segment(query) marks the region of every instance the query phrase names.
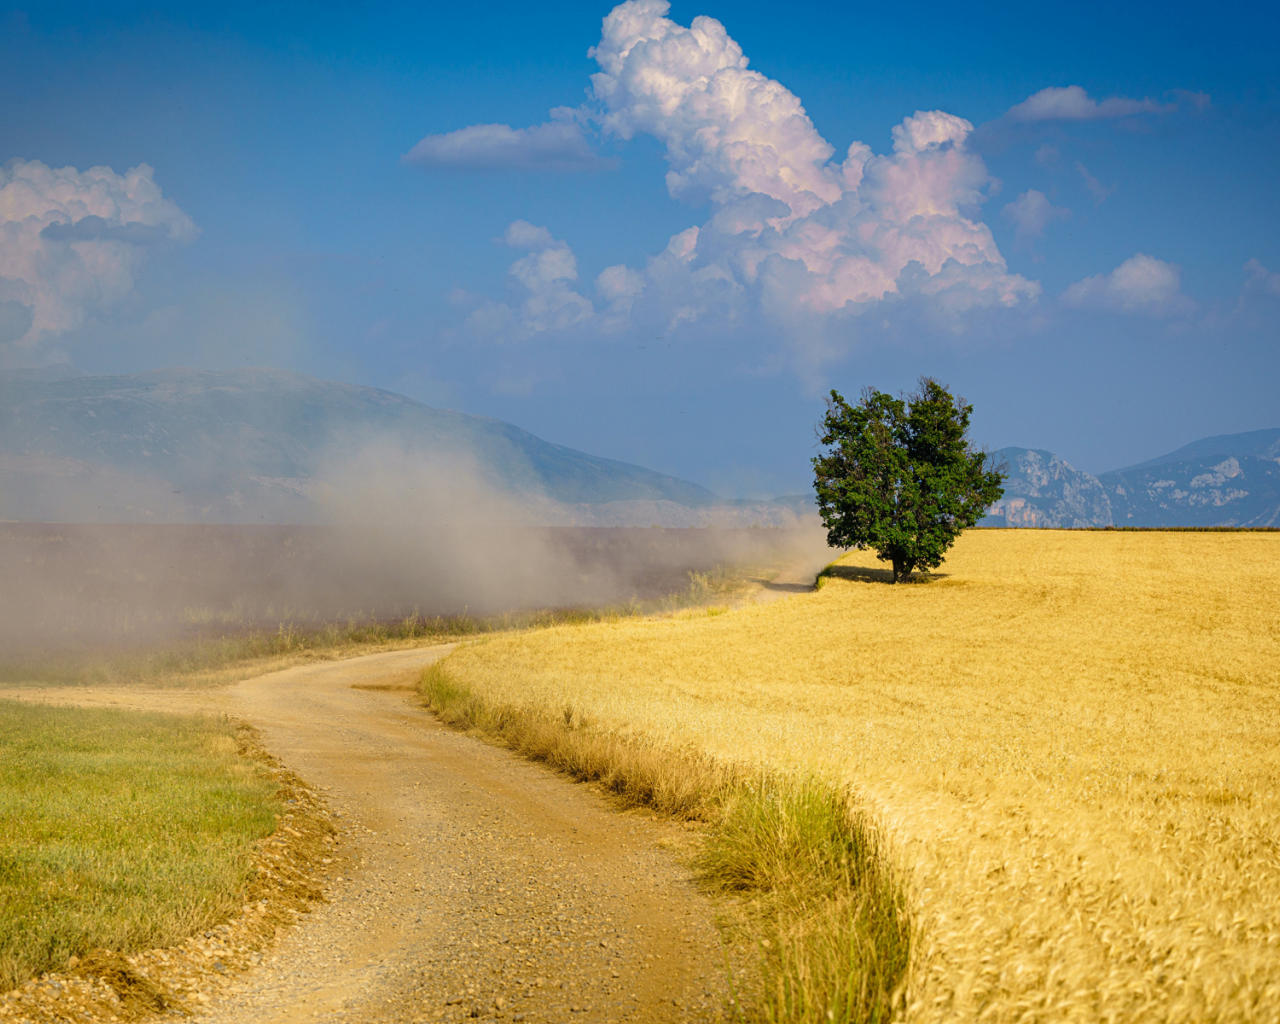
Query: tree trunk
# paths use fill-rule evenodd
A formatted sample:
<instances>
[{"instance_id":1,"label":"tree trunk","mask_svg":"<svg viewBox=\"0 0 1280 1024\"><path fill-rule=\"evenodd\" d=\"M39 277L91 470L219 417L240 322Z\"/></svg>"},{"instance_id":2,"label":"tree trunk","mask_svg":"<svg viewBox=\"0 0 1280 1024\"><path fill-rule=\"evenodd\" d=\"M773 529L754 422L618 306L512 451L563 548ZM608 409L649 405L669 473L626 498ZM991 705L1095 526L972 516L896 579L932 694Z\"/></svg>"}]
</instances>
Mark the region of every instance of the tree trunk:
<instances>
[{"instance_id":1,"label":"tree trunk","mask_svg":"<svg viewBox=\"0 0 1280 1024\"><path fill-rule=\"evenodd\" d=\"M906 580L909 576L913 566L904 558L895 557L892 559L893 571L893 582L896 583Z\"/></svg>"}]
</instances>

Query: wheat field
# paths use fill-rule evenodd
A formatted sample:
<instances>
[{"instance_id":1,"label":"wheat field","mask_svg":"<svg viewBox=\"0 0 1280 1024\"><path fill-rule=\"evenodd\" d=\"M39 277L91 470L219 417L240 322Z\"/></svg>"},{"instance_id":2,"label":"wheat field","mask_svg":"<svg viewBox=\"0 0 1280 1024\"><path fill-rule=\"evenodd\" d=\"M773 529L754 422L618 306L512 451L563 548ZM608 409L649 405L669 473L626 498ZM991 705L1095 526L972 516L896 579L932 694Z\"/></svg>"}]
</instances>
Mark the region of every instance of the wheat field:
<instances>
[{"instance_id":1,"label":"wheat field","mask_svg":"<svg viewBox=\"0 0 1280 1024\"><path fill-rule=\"evenodd\" d=\"M909 1021L1276 1021L1280 1011L1280 535L1244 533L1104 533L973 531L963 536L940 571L926 583L888 587L873 554L855 552L839 561L819 591L772 604L571 626L488 638L461 647L447 662L450 676L489 700L585 716L600 729L695 749L738 764L822 776L848 786L881 831L906 882L913 934L905 1017Z\"/></svg>"}]
</instances>

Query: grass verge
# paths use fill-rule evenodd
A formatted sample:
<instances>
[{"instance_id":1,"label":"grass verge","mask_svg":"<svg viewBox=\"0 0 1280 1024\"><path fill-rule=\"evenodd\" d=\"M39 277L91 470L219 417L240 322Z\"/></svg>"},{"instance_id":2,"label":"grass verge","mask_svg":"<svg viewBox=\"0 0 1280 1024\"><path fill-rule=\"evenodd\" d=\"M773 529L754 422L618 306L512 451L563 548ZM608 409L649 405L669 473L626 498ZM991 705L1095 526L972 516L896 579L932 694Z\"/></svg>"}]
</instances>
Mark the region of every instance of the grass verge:
<instances>
[{"instance_id":1,"label":"grass verge","mask_svg":"<svg viewBox=\"0 0 1280 1024\"><path fill-rule=\"evenodd\" d=\"M491 702L452 678L441 662L423 671L418 689L428 707L447 725L476 732L582 781L594 782L627 806L646 806L673 816L709 822L705 845L697 861L701 881L711 892L740 899L739 911L724 922L733 937L751 942L760 952L760 976L741 1001L742 1013L775 1024L847 1024L888 1021L902 1000L909 957L910 933L903 894L875 829L840 789L820 779L755 774L699 753L597 729L572 706L554 711Z\"/></svg>"},{"instance_id":2,"label":"grass verge","mask_svg":"<svg viewBox=\"0 0 1280 1024\"><path fill-rule=\"evenodd\" d=\"M54 708L0 700L0 992L99 947L126 953L171 944L222 920L240 908L251 885L255 845L274 830L283 805L276 783L259 763L244 756L235 724L214 718L95 709Z\"/></svg>"}]
</instances>

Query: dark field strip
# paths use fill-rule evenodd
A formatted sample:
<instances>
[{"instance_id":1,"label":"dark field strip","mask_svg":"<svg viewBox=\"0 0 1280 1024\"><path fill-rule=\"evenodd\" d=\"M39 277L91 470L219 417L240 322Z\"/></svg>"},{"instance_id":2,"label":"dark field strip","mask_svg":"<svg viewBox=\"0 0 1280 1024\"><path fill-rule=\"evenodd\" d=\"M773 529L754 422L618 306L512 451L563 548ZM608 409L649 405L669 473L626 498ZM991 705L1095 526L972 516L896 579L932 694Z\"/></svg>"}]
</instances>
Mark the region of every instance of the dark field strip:
<instances>
[{"instance_id":1,"label":"dark field strip","mask_svg":"<svg viewBox=\"0 0 1280 1024\"><path fill-rule=\"evenodd\" d=\"M1028 531L1052 531L1076 533L1091 532L1189 533L1273 533L1280 532L1280 527L1193 526L1189 527L1147 527L1125 526L1063 527L1019 527L997 526L979 526L974 529L997 531L1023 532Z\"/></svg>"},{"instance_id":2,"label":"dark field strip","mask_svg":"<svg viewBox=\"0 0 1280 1024\"><path fill-rule=\"evenodd\" d=\"M801 545L813 546L813 532L775 529L512 528L464 539L444 531L423 531L412 540L342 527L0 523L0 649L8 662L36 660L52 652L131 650L204 642L210 638L258 636L285 628L316 634L354 627L385 631L410 618L443 635L456 635L458 623L541 609L601 608L653 601L688 588L691 573L708 574L720 566L774 563Z\"/></svg>"}]
</instances>

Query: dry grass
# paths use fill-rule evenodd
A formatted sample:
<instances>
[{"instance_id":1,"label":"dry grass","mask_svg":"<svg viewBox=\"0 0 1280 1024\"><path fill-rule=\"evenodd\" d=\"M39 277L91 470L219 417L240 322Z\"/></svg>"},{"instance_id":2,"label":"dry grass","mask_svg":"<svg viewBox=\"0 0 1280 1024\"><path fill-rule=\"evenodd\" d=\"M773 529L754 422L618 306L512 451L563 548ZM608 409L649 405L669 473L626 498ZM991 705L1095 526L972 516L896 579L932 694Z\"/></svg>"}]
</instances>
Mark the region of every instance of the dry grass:
<instances>
[{"instance_id":1,"label":"dry grass","mask_svg":"<svg viewBox=\"0 0 1280 1024\"><path fill-rule=\"evenodd\" d=\"M874 1024L888 1020L902 996L909 951L909 931L899 883L873 828L838 789L820 780L749 772L691 749L674 749L638 736L626 737L601 729L570 705L560 710L496 703L478 696L437 663L423 670L419 690L428 706L447 724L476 732L579 780L596 783L626 807L651 807L669 815L712 823L699 859L700 878L709 889L733 896L739 909L723 921L737 942L755 946L761 954L759 977L742 977L738 1008L773 1024Z\"/></svg>"},{"instance_id":2,"label":"dry grass","mask_svg":"<svg viewBox=\"0 0 1280 1024\"><path fill-rule=\"evenodd\" d=\"M627 808L645 806L687 820L715 821L726 798L743 783L740 773L692 750L674 751L638 737L627 738L598 730L569 704L560 709L533 708L488 701L460 684L437 662L423 670L418 689L427 704L443 722L460 729L477 731L528 758L547 764L581 781L597 783Z\"/></svg>"},{"instance_id":3,"label":"dry grass","mask_svg":"<svg viewBox=\"0 0 1280 1024\"><path fill-rule=\"evenodd\" d=\"M734 794L696 861L701 881L714 891L746 897L745 914L726 914L722 922L730 932L745 932L761 953L758 993L747 1005L768 1024L880 1024L892 1018L903 997L910 950L910 929L899 878L886 858L877 832L840 789L815 778L767 778Z\"/></svg>"},{"instance_id":4,"label":"dry grass","mask_svg":"<svg viewBox=\"0 0 1280 1024\"><path fill-rule=\"evenodd\" d=\"M882 829L905 876L915 932L905 1014L910 1021L1276 1020L1280 999L1280 577L1280 537L1266 533L1096 533L976 531L964 536L939 574L923 585L889 587L873 555L847 557L816 594L714 616L696 612L488 638L457 651L446 664L453 680L491 703L550 709L573 708L603 732L711 757L718 763L820 776L847 787Z\"/></svg>"}]
</instances>

